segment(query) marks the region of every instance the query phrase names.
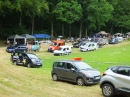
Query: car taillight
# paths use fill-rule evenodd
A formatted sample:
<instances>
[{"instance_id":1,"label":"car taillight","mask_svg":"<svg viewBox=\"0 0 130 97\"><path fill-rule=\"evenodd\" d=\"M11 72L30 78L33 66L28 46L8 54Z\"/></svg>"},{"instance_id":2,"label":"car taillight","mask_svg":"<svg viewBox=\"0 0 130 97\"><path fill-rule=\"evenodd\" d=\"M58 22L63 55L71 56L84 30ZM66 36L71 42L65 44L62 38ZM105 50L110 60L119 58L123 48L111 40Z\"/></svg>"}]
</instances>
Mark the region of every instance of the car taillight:
<instances>
[{"instance_id":1,"label":"car taillight","mask_svg":"<svg viewBox=\"0 0 130 97\"><path fill-rule=\"evenodd\" d=\"M103 73L102 76L105 76L106 74L107 73Z\"/></svg>"}]
</instances>

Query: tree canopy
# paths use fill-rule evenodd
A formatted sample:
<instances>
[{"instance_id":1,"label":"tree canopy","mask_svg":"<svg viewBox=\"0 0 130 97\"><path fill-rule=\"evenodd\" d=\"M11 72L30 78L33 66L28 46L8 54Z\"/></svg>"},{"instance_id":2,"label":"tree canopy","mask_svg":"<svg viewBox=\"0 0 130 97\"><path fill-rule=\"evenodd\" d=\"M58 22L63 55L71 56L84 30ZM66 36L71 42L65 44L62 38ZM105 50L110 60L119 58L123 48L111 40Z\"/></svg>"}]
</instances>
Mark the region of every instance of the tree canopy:
<instances>
[{"instance_id":1,"label":"tree canopy","mask_svg":"<svg viewBox=\"0 0 130 97\"><path fill-rule=\"evenodd\" d=\"M85 37L85 34L91 35L92 33L97 32L101 30L103 30L109 33L110 32L111 33L112 32L113 34L118 32L125 33L129 32L130 28L129 29L130 23L130 9L129 4L130 6L130 0L79 0L0 0L0 34L5 40L8 36L16 34L26 34L41 33L45 33L50 34L55 37L61 34L61 29L65 31L62 34L63 36L68 37L68 35L70 35L76 37ZM70 34L68 33L73 32Z\"/></svg>"}]
</instances>

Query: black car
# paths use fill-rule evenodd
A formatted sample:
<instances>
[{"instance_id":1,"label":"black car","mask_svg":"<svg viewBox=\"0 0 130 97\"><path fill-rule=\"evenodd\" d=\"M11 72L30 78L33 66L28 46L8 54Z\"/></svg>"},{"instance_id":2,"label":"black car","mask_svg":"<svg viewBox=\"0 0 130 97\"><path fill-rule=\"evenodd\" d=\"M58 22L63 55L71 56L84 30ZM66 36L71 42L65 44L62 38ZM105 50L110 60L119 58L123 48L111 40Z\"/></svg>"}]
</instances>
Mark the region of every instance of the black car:
<instances>
[{"instance_id":1,"label":"black car","mask_svg":"<svg viewBox=\"0 0 130 97\"><path fill-rule=\"evenodd\" d=\"M36 67L41 67L42 65L42 61L39 57L38 59L38 56L34 55L36 54L30 53L19 52L15 52L11 54L11 59L10 57L11 62L15 65L23 65L29 67L27 68Z\"/></svg>"},{"instance_id":2,"label":"black car","mask_svg":"<svg viewBox=\"0 0 130 97\"><path fill-rule=\"evenodd\" d=\"M72 44L74 48L79 48L80 45L81 47L82 42L77 42L73 44Z\"/></svg>"},{"instance_id":3,"label":"black car","mask_svg":"<svg viewBox=\"0 0 130 97\"><path fill-rule=\"evenodd\" d=\"M94 69L90 66L84 62L83 61L75 60L59 60L57 61L56 61L53 63L52 72L51 71L52 78L54 81L61 80L72 82L76 83L80 86L82 86L86 84L86 85L89 84L95 84L99 83L100 79L100 72L98 70Z\"/></svg>"},{"instance_id":4,"label":"black car","mask_svg":"<svg viewBox=\"0 0 130 97\"><path fill-rule=\"evenodd\" d=\"M27 46L25 45L18 45L20 46L16 45L14 46L10 46L6 48L6 50L8 53L19 52L27 52L28 50Z\"/></svg>"}]
</instances>

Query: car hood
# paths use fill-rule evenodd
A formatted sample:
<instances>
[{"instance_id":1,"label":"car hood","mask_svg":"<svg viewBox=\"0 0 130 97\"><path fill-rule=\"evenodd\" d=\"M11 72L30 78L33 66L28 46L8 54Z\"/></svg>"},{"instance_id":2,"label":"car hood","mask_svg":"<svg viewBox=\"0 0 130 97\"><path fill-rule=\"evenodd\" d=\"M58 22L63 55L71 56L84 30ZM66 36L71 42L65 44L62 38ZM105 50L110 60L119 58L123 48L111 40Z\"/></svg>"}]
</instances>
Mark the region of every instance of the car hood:
<instances>
[{"instance_id":1,"label":"car hood","mask_svg":"<svg viewBox=\"0 0 130 97\"><path fill-rule=\"evenodd\" d=\"M42 63L42 60L38 58L32 58L30 59L34 62Z\"/></svg>"},{"instance_id":2,"label":"car hood","mask_svg":"<svg viewBox=\"0 0 130 97\"><path fill-rule=\"evenodd\" d=\"M98 70L90 68L86 69L81 70L82 73L86 75L91 77L95 76L99 76L100 74L100 72Z\"/></svg>"},{"instance_id":3,"label":"car hood","mask_svg":"<svg viewBox=\"0 0 130 97\"><path fill-rule=\"evenodd\" d=\"M15 47L7 47L7 49L15 49Z\"/></svg>"}]
</instances>

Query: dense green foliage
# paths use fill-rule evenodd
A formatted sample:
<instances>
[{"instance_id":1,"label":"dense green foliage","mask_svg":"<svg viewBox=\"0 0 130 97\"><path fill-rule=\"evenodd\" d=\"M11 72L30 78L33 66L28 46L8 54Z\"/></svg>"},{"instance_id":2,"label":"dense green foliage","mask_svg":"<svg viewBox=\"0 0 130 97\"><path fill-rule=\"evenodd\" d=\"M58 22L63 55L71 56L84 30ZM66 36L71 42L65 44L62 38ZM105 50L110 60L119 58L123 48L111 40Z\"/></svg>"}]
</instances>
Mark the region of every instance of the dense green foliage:
<instances>
[{"instance_id":1,"label":"dense green foliage","mask_svg":"<svg viewBox=\"0 0 130 97\"><path fill-rule=\"evenodd\" d=\"M130 23L130 15L129 10L130 12L129 4L130 6L130 1L128 0L123 0L125 1L119 0L0 0L0 34L5 40L9 35L29 33L27 34L39 33L44 32L50 34L50 35L55 37L59 35L62 35L66 37L70 36L77 37L84 37L93 33L96 32L103 30L111 34L119 32L124 33L128 32L130 28L129 29Z\"/></svg>"}]
</instances>

